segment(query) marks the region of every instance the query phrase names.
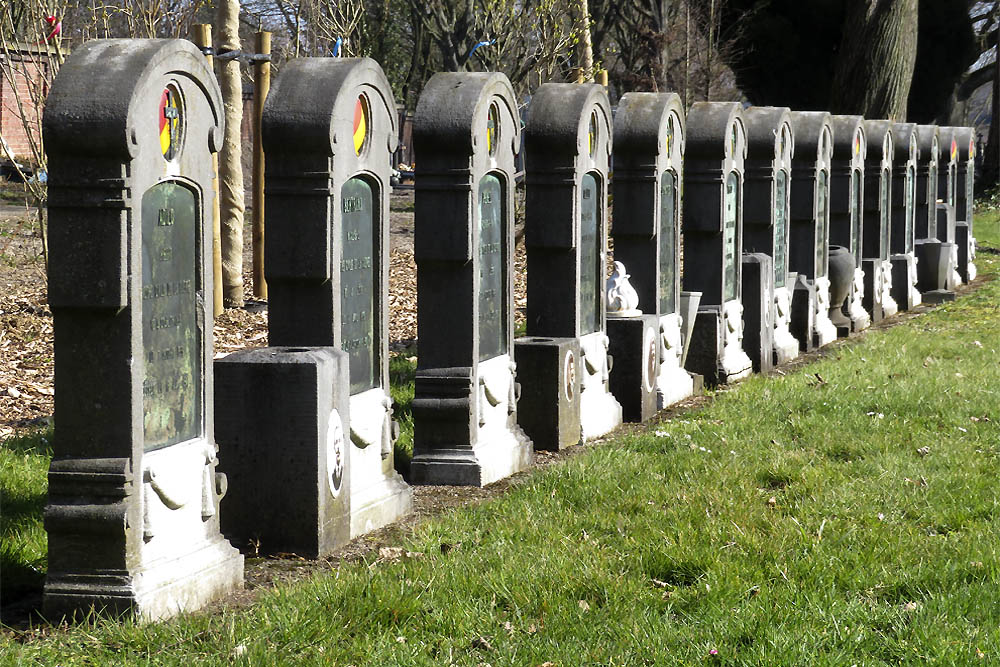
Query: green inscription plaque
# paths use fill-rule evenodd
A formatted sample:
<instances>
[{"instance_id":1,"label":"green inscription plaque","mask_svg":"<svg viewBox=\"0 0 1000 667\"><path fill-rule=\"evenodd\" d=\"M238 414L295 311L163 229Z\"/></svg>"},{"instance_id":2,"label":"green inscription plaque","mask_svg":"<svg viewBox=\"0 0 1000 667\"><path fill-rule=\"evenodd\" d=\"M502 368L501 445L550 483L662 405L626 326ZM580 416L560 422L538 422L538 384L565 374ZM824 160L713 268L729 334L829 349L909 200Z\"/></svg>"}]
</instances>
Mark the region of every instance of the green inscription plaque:
<instances>
[{"instance_id":1,"label":"green inscription plaque","mask_svg":"<svg viewBox=\"0 0 1000 667\"><path fill-rule=\"evenodd\" d=\"M601 234L599 233L601 222L599 218L599 203L600 191L597 180L593 174L587 173L582 178L580 207L581 213L581 235L579 252L580 260L580 308L581 336L601 330L600 314L602 282L599 278L602 274L600 246Z\"/></svg>"},{"instance_id":2,"label":"green inscription plaque","mask_svg":"<svg viewBox=\"0 0 1000 667\"><path fill-rule=\"evenodd\" d=\"M739 197L739 180L736 172L731 172L727 178L725 194L725 203L723 225L723 301L733 300L737 298L737 263L739 259L737 251L737 228Z\"/></svg>"},{"instance_id":3,"label":"green inscription plaque","mask_svg":"<svg viewBox=\"0 0 1000 667\"><path fill-rule=\"evenodd\" d=\"M828 204L829 200L829 182L826 171L820 170L817 179L817 214L815 248L816 263L815 268L815 277L826 277L828 264L828 246L829 234L828 230L829 218Z\"/></svg>"},{"instance_id":4,"label":"green inscription plaque","mask_svg":"<svg viewBox=\"0 0 1000 667\"><path fill-rule=\"evenodd\" d=\"M883 260L888 259L889 253L890 211L890 171L887 169L882 172L880 179L880 209L879 213L880 225L880 253L879 258Z\"/></svg>"},{"instance_id":5,"label":"green inscription plaque","mask_svg":"<svg viewBox=\"0 0 1000 667\"><path fill-rule=\"evenodd\" d=\"M676 175L671 171L664 171L661 176L660 191L661 200L659 236L659 314L664 315L676 312L676 293L675 280L677 272L676 262L677 258L676 231Z\"/></svg>"},{"instance_id":6,"label":"green inscription plaque","mask_svg":"<svg viewBox=\"0 0 1000 667\"><path fill-rule=\"evenodd\" d=\"M379 385L380 375L377 371L379 359L375 336L377 305L375 292L377 270L373 189L366 180L355 176L344 183L341 192L341 262L340 269L341 291L341 349L349 354L351 394L359 393Z\"/></svg>"},{"instance_id":7,"label":"green inscription plaque","mask_svg":"<svg viewBox=\"0 0 1000 667\"><path fill-rule=\"evenodd\" d=\"M479 317L479 362L507 353L505 292L506 279L505 266L505 249L503 243L505 227L503 185L497 176L488 173L480 181L478 199L479 223L479 286L478 295Z\"/></svg>"},{"instance_id":8,"label":"green inscription plaque","mask_svg":"<svg viewBox=\"0 0 1000 667\"><path fill-rule=\"evenodd\" d=\"M965 201L966 207L965 216L965 220L971 227L973 219L974 187L974 164L971 159L967 165L966 169L965 186Z\"/></svg>"},{"instance_id":9,"label":"green inscription plaque","mask_svg":"<svg viewBox=\"0 0 1000 667\"><path fill-rule=\"evenodd\" d=\"M853 170L851 176L850 206L851 228L851 252L855 258L855 265L860 268L862 259L861 254L862 223L861 192L862 177L859 170Z\"/></svg>"},{"instance_id":10,"label":"green inscription plaque","mask_svg":"<svg viewBox=\"0 0 1000 667\"><path fill-rule=\"evenodd\" d=\"M774 225L773 243L774 283L775 288L785 287L787 272L787 250L788 246L787 237L788 203L787 189L788 175L786 171L780 169L775 180Z\"/></svg>"},{"instance_id":11,"label":"green inscription plaque","mask_svg":"<svg viewBox=\"0 0 1000 667\"><path fill-rule=\"evenodd\" d=\"M142 243L142 304L144 451L150 451L196 438L202 435L202 381L201 334L198 313L198 209L195 194L184 185L168 181L153 186L142 196L141 211Z\"/></svg>"},{"instance_id":12,"label":"green inscription plaque","mask_svg":"<svg viewBox=\"0 0 1000 667\"><path fill-rule=\"evenodd\" d=\"M911 166L907 168L906 177L906 182L904 234L904 253L912 253L914 249L914 227L915 213L916 177L915 168Z\"/></svg>"}]
</instances>

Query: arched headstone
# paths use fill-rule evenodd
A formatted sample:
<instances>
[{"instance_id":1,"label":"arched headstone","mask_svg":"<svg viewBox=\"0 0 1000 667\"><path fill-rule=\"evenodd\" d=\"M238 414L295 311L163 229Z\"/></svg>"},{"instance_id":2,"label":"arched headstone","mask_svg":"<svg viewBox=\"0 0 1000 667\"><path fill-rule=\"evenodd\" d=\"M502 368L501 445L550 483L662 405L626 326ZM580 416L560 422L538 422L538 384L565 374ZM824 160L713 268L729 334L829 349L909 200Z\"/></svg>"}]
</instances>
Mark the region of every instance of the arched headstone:
<instances>
[{"instance_id":1,"label":"arched headstone","mask_svg":"<svg viewBox=\"0 0 1000 667\"><path fill-rule=\"evenodd\" d=\"M895 158L892 173L890 255L892 271L892 296L898 307L904 310L909 310L921 303L921 296L916 287L917 277L915 250L915 224L917 201L917 183L916 172L919 159L919 146L917 126L911 123L896 123L892 126Z\"/></svg>"},{"instance_id":2,"label":"arched headstone","mask_svg":"<svg viewBox=\"0 0 1000 667\"><path fill-rule=\"evenodd\" d=\"M863 117L855 115L840 115L832 117L834 148L831 166L831 207L830 244L848 248L854 259L854 279L842 311L850 320L850 332L844 327L838 327L838 336L844 336L866 329L871 323L870 316L863 306L864 282L864 270L862 266L862 243L864 223L863 207L865 180L864 176L867 147Z\"/></svg>"},{"instance_id":3,"label":"arched headstone","mask_svg":"<svg viewBox=\"0 0 1000 667\"><path fill-rule=\"evenodd\" d=\"M763 327L756 321L764 319L761 313L751 322L749 307L744 297L746 331L743 348L766 353L773 364L783 364L799 356L800 343L790 332L792 289L796 276L789 273L789 227L791 180L794 145L789 109L785 107L752 107L745 112L748 137L748 149L745 170L743 253L762 253L771 257L773 269L773 296L767 305L771 313L771 338L758 334L756 347L750 343L751 334ZM771 366L750 352L756 370ZM771 342L765 351L761 341Z\"/></svg>"},{"instance_id":4,"label":"arched headstone","mask_svg":"<svg viewBox=\"0 0 1000 667\"><path fill-rule=\"evenodd\" d=\"M218 399L220 444L243 452L226 463L231 478L244 482L233 490L234 510L223 524L227 535L244 539L257 538L264 549L320 556L335 550L351 538L391 522L411 510L412 492L394 469L392 412L388 378L387 315L390 161L396 142L396 115L391 90L379 65L371 59L301 58L286 63L268 97L262 118L267 224L265 230L265 272L269 287L269 348L233 354L216 362L219 387L225 386Z\"/></svg>"},{"instance_id":5,"label":"arched headstone","mask_svg":"<svg viewBox=\"0 0 1000 667\"><path fill-rule=\"evenodd\" d=\"M532 443L517 424L518 391L512 348L513 342L514 158L520 139L520 123L513 91L505 75L495 73L437 73L423 88L414 121L414 147L417 157L414 255L417 265L418 297L418 364L413 405L414 445L411 474L413 483L485 485L527 468L533 461Z\"/></svg>"},{"instance_id":6,"label":"arched headstone","mask_svg":"<svg viewBox=\"0 0 1000 667\"><path fill-rule=\"evenodd\" d=\"M211 219L213 201L211 156L221 144L222 100L216 80L196 46L183 40L103 40L86 43L67 59L51 89L44 116L44 136L49 158L49 301L55 318L55 431L46 514L49 554L43 606L49 618L93 607L155 620L193 609L243 585L243 557L219 533L219 503L226 490L226 477L218 473L213 424Z\"/></svg>"},{"instance_id":7,"label":"arched headstone","mask_svg":"<svg viewBox=\"0 0 1000 667\"><path fill-rule=\"evenodd\" d=\"M685 290L702 293L695 324L688 343L686 367L714 384L738 380L752 373L752 362L742 348L743 328L741 293L741 263L743 204L743 171L747 148L744 121L740 103L700 102L693 104L687 116L688 138L686 148L684 211L682 222L684 245L683 285Z\"/></svg>"},{"instance_id":8,"label":"arched headstone","mask_svg":"<svg viewBox=\"0 0 1000 667\"><path fill-rule=\"evenodd\" d=\"M919 151L917 173L917 202L915 220L915 254L917 265L917 286L923 302L932 303L953 300L956 294L947 287L951 272L951 247L939 240L937 226L939 185L942 179L947 179L947 173L941 174L942 153L940 149L941 135L939 126L934 125L918 125Z\"/></svg>"},{"instance_id":9,"label":"arched headstone","mask_svg":"<svg viewBox=\"0 0 1000 667\"><path fill-rule=\"evenodd\" d=\"M807 351L825 345L836 339L837 331L829 316L829 275L831 162L833 150L833 133L830 114L825 112L792 112L791 122L796 141L791 181L790 242L789 247L790 269L798 273L792 309L792 332Z\"/></svg>"},{"instance_id":10,"label":"arched headstone","mask_svg":"<svg viewBox=\"0 0 1000 667\"><path fill-rule=\"evenodd\" d=\"M866 157L864 205L865 224L862 242L863 266L865 273L865 287L864 302L875 323L896 313L898 308L892 296L892 279L890 253L892 178L892 167L894 156L894 148L891 122L866 120L865 125L868 148Z\"/></svg>"},{"instance_id":11,"label":"arched headstone","mask_svg":"<svg viewBox=\"0 0 1000 667\"><path fill-rule=\"evenodd\" d=\"M612 138L611 110L606 91L601 85L551 83L540 86L531 100L525 132L526 186L527 308L527 336L517 340L517 357L525 392L539 397L537 401L526 401L522 423L539 449L556 449L604 435L622 422L622 407L609 391L608 339L605 324L605 297L608 172Z\"/></svg>"},{"instance_id":12,"label":"arched headstone","mask_svg":"<svg viewBox=\"0 0 1000 667\"><path fill-rule=\"evenodd\" d=\"M954 133L958 149L958 155L956 193L956 242L958 254L958 272L963 282L969 282L975 279L977 272L974 262L976 245L973 226L974 188L976 148L975 143L976 136L972 127L956 127Z\"/></svg>"},{"instance_id":13,"label":"arched headstone","mask_svg":"<svg viewBox=\"0 0 1000 667\"><path fill-rule=\"evenodd\" d=\"M655 316L652 352L658 360L651 382L655 389L656 401L654 408L661 408L690 396L694 390L692 377L682 366L682 318L680 310L680 217L685 133L683 110L679 96L673 93L640 93L625 94L619 102L614 124L615 167L613 183L614 219L614 258L628 268L642 313ZM629 379L631 385L643 386L646 381L645 364L640 363ZM651 354L642 330L632 337L647 357ZM616 342L616 327L625 323L620 320L612 323L609 315L609 336L613 347ZM612 383L620 368L624 369L618 354L612 373ZM625 397L618 395L627 414ZM638 353L631 357L643 361Z\"/></svg>"},{"instance_id":14,"label":"arched headstone","mask_svg":"<svg viewBox=\"0 0 1000 667\"><path fill-rule=\"evenodd\" d=\"M958 192L959 180L959 146L954 127L940 127L939 153L938 162L939 167L938 200L936 215L937 240L944 244L948 261L948 268L946 272L946 289L951 292L962 282L958 272L958 247L956 243L956 228L959 196Z\"/></svg>"}]
</instances>

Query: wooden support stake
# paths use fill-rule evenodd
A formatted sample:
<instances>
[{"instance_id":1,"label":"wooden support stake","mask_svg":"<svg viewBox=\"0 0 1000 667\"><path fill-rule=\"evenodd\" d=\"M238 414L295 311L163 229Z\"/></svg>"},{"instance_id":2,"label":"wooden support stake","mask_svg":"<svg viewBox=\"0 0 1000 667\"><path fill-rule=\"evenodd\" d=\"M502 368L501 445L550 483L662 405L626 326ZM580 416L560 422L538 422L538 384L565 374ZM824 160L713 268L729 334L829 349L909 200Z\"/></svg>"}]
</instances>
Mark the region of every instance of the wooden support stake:
<instances>
[{"instance_id":1,"label":"wooden support stake","mask_svg":"<svg viewBox=\"0 0 1000 667\"><path fill-rule=\"evenodd\" d=\"M598 83L606 88L608 87L608 71L605 69L600 69L597 73L597 83Z\"/></svg>"},{"instance_id":2,"label":"wooden support stake","mask_svg":"<svg viewBox=\"0 0 1000 667\"><path fill-rule=\"evenodd\" d=\"M213 152L212 156L214 176L212 182L213 193L212 246L213 284L213 310L215 318L223 314L223 291L221 245L221 225L218 171L218 154ZM212 26L208 24L194 24L192 28L192 41L201 48L210 48L212 44ZM211 54L206 56L209 68L213 69L214 58Z\"/></svg>"},{"instance_id":3,"label":"wooden support stake","mask_svg":"<svg viewBox=\"0 0 1000 667\"><path fill-rule=\"evenodd\" d=\"M253 289L254 298L267 300L267 287L264 272L264 156L262 144L262 114L270 83L271 65L269 61L255 61L254 72L253 160L252 223ZM271 32L261 31L255 34L255 53L260 54L271 54Z\"/></svg>"}]
</instances>

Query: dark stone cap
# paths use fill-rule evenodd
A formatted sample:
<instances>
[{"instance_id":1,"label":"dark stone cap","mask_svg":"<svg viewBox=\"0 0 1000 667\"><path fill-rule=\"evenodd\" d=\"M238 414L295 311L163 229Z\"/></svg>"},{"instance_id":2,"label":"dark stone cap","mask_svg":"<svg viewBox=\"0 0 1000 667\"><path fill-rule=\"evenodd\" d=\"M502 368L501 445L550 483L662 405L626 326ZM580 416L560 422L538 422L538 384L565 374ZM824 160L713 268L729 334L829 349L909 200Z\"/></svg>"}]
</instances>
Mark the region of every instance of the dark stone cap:
<instances>
[{"instance_id":1,"label":"dark stone cap","mask_svg":"<svg viewBox=\"0 0 1000 667\"><path fill-rule=\"evenodd\" d=\"M791 121L797 148L793 161L797 167L803 167L815 164L817 168L828 166L832 158L833 144L835 136L832 124L832 116L827 112L797 112L791 112Z\"/></svg>"},{"instance_id":2,"label":"dark stone cap","mask_svg":"<svg viewBox=\"0 0 1000 667\"><path fill-rule=\"evenodd\" d=\"M359 94L364 93L370 105L380 105L386 113L378 113L379 119L386 118L388 122L372 123L370 142L384 142L390 154L397 146L397 115L390 85L378 63L370 58L297 58L285 63L266 100L262 121L262 140L265 153L303 153L335 155L339 158L354 158L353 131L354 114Z\"/></svg>"},{"instance_id":3,"label":"dark stone cap","mask_svg":"<svg viewBox=\"0 0 1000 667\"><path fill-rule=\"evenodd\" d=\"M720 161L730 158L738 158L737 163L746 157L746 131L741 103L735 102L698 102L692 105L687 118L688 137L686 148L686 159L693 160ZM737 136L736 145L742 144L742 155L733 155L733 143L732 132L742 133L742 143Z\"/></svg>"},{"instance_id":4,"label":"dark stone cap","mask_svg":"<svg viewBox=\"0 0 1000 667\"><path fill-rule=\"evenodd\" d=\"M751 107L744 112L747 133L748 155L748 160L774 160L780 149L780 135L782 131L788 131L789 156L794 156L794 136L791 131L790 118L790 109L786 107Z\"/></svg>"},{"instance_id":5,"label":"dark stone cap","mask_svg":"<svg viewBox=\"0 0 1000 667\"><path fill-rule=\"evenodd\" d=\"M866 165L871 169L880 169L891 166L894 156L893 123L886 120L865 120L868 149L866 159Z\"/></svg>"},{"instance_id":6,"label":"dark stone cap","mask_svg":"<svg viewBox=\"0 0 1000 667\"><path fill-rule=\"evenodd\" d=\"M939 135L940 131L938 125L918 125L917 130L919 154L918 159L931 163L936 164L938 160L938 149Z\"/></svg>"},{"instance_id":7,"label":"dark stone cap","mask_svg":"<svg viewBox=\"0 0 1000 667\"><path fill-rule=\"evenodd\" d=\"M865 137L864 118L859 115L835 115L830 117L833 130L834 145L833 158L838 161L853 161L855 154L855 141L859 130L861 134L858 149L859 159L863 162L867 147Z\"/></svg>"},{"instance_id":8,"label":"dark stone cap","mask_svg":"<svg viewBox=\"0 0 1000 667\"><path fill-rule=\"evenodd\" d=\"M679 95L672 93L630 92L620 98L614 120L614 139L616 167L641 161L646 163L659 156L666 156L671 163L683 156L685 148L685 125L683 108ZM668 126L672 116L674 125L672 145L667 146Z\"/></svg>"}]
</instances>

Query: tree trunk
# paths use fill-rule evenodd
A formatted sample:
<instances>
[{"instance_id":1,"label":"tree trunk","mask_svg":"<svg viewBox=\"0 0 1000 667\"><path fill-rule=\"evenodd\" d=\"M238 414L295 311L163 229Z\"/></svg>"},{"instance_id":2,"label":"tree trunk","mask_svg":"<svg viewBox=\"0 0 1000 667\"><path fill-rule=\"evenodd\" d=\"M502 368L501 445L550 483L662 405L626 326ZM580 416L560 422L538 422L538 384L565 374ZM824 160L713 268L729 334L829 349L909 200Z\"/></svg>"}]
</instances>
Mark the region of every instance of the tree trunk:
<instances>
[{"instance_id":1,"label":"tree trunk","mask_svg":"<svg viewBox=\"0 0 1000 667\"><path fill-rule=\"evenodd\" d=\"M831 95L831 112L835 114L859 114L872 119L905 120L907 102L916 58L918 15L918 0L848 0Z\"/></svg>"},{"instance_id":2,"label":"tree trunk","mask_svg":"<svg viewBox=\"0 0 1000 667\"><path fill-rule=\"evenodd\" d=\"M244 302L243 291L243 256L244 190L242 166L241 134L243 103L239 61L235 60L223 60L216 58L217 74L223 97L225 122L223 145L219 154L220 205L223 274L223 299L226 307L242 307ZM239 30L239 0L219 0L217 14L218 36L217 53L240 49Z\"/></svg>"},{"instance_id":3,"label":"tree trunk","mask_svg":"<svg viewBox=\"0 0 1000 667\"><path fill-rule=\"evenodd\" d=\"M982 185L992 185L1000 181L1000 125L998 111L1000 107L1000 30L997 30L997 56L994 65L995 72L992 85L992 92L991 121L988 136L988 140L983 162L982 179ZM994 20L1000 24L1000 2L994 8Z\"/></svg>"},{"instance_id":4,"label":"tree trunk","mask_svg":"<svg viewBox=\"0 0 1000 667\"><path fill-rule=\"evenodd\" d=\"M580 0L579 7L580 16L579 21L581 33L580 46L580 66L583 71L583 76L585 81L593 81L594 75L594 68L593 51L590 26L590 14L587 0Z\"/></svg>"}]
</instances>

